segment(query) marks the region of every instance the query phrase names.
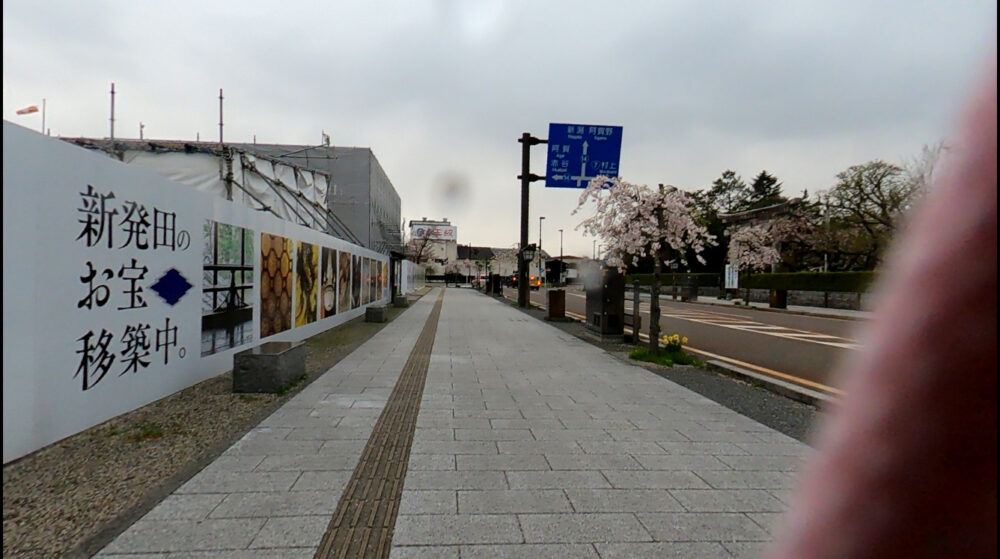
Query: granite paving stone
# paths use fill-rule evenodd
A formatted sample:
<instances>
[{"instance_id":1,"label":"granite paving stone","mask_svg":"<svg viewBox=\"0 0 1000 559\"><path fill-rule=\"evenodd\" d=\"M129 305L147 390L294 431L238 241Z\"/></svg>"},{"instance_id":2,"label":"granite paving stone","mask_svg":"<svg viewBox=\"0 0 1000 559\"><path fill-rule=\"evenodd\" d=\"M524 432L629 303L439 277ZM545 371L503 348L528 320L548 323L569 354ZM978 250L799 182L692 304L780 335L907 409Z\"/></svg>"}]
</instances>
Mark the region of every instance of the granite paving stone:
<instances>
[{"instance_id":1,"label":"granite paving stone","mask_svg":"<svg viewBox=\"0 0 1000 559\"><path fill-rule=\"evenodd\" d=\"M228 518L226 519L190 520L160 520L152 521L140 520L103 550L109 553L146 553L246 549L266 522L266 518Z\"/></svg>"},{"instance_id":2,"label":"granite paving stone","mask_svg":"<svg viewBox=\"0 0 1000 559\"><path fill-rule=\"evenodd\" d=\"M565 489L566 494L576 512L684 512L686 508L674 498L669 490L661 489Z\"/></svg>"},{"instance_id":3,"label":"granite paving stone","mask_svg":"<svg viewBox=\"0 0 1000 559\"><path fill-rule=\"evenodd\" d=\"M719 459L724 462L731 468L735 470L778 471L794 472L800 469L802 465L802 459L796 456L754 456L720 456Z\"/></svg>"},{"instance_id":4,"label":"granite paving stone","mask_svg":"<svg viewBox=\"0 0 1000 559\"><path fill-rule=\"evenodd\" d=\"M226 495L221 493L211 494L172 494L162 501L159 505L144 516L142 520L199 520L204 519L222 502Z\"/></svg>"},{"instance_id":5,"label":"granite paving stone","mask_svg":"<svg viewBox=\"0 0 1000 559\"><path fill-rule=\"evenodd\" d=\"M651 541L652 539L649 533L638 520L634 514L618 513L577 513L573 514L518 514L525 541L529 543L559 543Z\"/></svg>"},{"instance_id":6,"label":"granite paving stone","mask_svg":"<svg viewBox=\"0 0 1000 559\"><path fill-rule=\"evenodd\" d=\"M331 470L344 470L351 471L357 466L358 456L349 454L333 455L300 455L290 454L288 455L277 455L262 457L255 470L259 472L274 471L293 471L297 472Z\"/></svg>"},{"instance_id":7,"label":"granite paving stone","mask_svg":"<svg viewBox=\"0 0 1000 559\"><path fill-rule=\"evenodd\" d=\"M668 541L672 542L689 541L766 541L770 538L767 532L746 515L737 513L640 513L636 515L657 541Z\"/></svg>"},{"instance_id":8,"label":"granite paving stone","mask_svg":"<svg viewBox=\"0 0 1000 559\"><path fill-rule=\"evenodd\" d=\"M433 490L448 489L452 490L469 489L485 490L490 489L507 489L507 482L503 472L491 471L411 471L407 473L404 489L411 490Z\"/></svg>"},{"instance_id":9,"label":"granite paving stone","mask_svg":"<svg viewBox=\"0 0 1000 559\"><path fill-rule=\"evenodd\" d=\"M336 507L336 502L331 497L331 493L327 491L295 491L293 492L239 493L230 494L210 513L209 518L249 518L320 515L330 515Z\"/></svg>"},{"instance_id":10,"label":"granite paving stone","mask_svg":"<svg viewBox=\"0 0 1000 559\"><path fill-rule=\"evenodd\" d=\"M659 559L663 558L688 559L732 559L732 556L725 546L719 543L711 542L654 542L652 543L598 543L594 545L600 554L601 559Z\"/></svg>"},{"instance_id":11,"label":"granite paving stone","mask_svg":"<svg viewBox=\"0 0 1000 559\"><path fill-rule=\"evenodd\" d=\"M572 508L568 499L562 490L512 490L468 491L458 491L458 508L460 514L492 514L515 513L541 513L572 512Z\"/></svg>"},{"instance_id":12,"label":"granite paving stone","mask_svg":"<svg viewBox=\"0 0 1000 559\"><path fill-rule=\"evenodd\" d=\"M721 543L734 559L758 559L763 556L766 548L766 542L732 541L725 541Z\"/></svg>"},{"instance_id":13,"label":"granite paving stone","mask_svg":"<svg viewBox=\"0 0 1000 559\"><path fill-rule=\"evenodd\" d=\"M686 489L697 488L710 489L709 485L694 473L690 471L658 470L630 471L612 470L605 470L603 473L614 488L625 489Z\"/></svg>"},{"instance_id":14,"label":"granite paving stone","mask_svg":"<svg viewBox=\"0 0 1000 559\"><path fill-rule=\"evenodd\" d=\"M548 470L552 469L544 456L539 454L501 454L499 455L464 455L456 457L458 470L480 470L503 471L534 470Z\"/></svg>"},{"instance_id":15,"label":"granite paving stone","mask_svg":"<svg viewBox=\"0 0 1000 559\"><path fill-rule=\"evenodd\" d=\"M397 517L393 541L394 545L488 544L493 543L521 543L523 539L517 517L511 514L503 515L401 515Z\"/></svg>"},{"instance_id":16,"label":"granite paving stone","mask_svg":"<svg viewBox=\"0 0 1000 559\"><path fill-rule=\"evenodd\" d=\"M631 455L595 454L546 454L545 457L552 470L601 470L605 469L626 470L638 470L643 468L639 461Z\"/></svg>"},{"instance_id":17,"label":"granite paving stone","mask_svg":"<svg viewBox=\"0 0 1000 559\"><path fill-rule=\"evenodd\" d=\"M583 445L579 444L575 441L497 441L496 446L500 454L530 454L541 455L547 453L572 454L581 454L585 453Z\"/></svg>"},{"instance_id":18,"label":"granite paving stone","mask_svg":"<svg viewBox=\"0 0 1000 559\"><path fill-rule=\"evenodd\" d=\"M662 447L655 442L649 441L634 441L630 442L618 441L580 441L579 445L587 454L628 454L632 455L649 454L665 454L666 452Z\"/></svg>"},{"instance_id":19,"label":"granite paving stone","mask_svg":"<svg viewBox=\"0 0 1000 559\"><path fill-rule=\"evenodd\" d=\"M300 472L237 472L215 471L202 471L175 491L179 493L225 493L275 491L288 491L299 477Z\"/></svg>"},{"instance_id":20,"label":"granite paving stone","mask_svg":"<svg viewBox=\"0 0 1000 559\"><path fill-rule=\"evenodd\" d=\"M457 491L451 490L404 490L401 496L399 514L449 514L454 515L459 513Z\"/></svg>"},{"instance_id":21,"label":"granite paving stone","mask_svg":"<svg viewBox=\"0 0 1000 559\"><path fill-rule=\"evenodd\" d=\"M720 489L768 489L773 490L794 488L795 478L793 474L788 472L760 471L737 471L703 470L696 474L713 488Z\"/></svg>"},{"instance_id":22,"label":"granite paving stone","mask_svg":"<svg viewBox=\"0 0 1000 559\"><path fill-rule=\"evenodd\" d=\"M416 471L439 470L456 470L456 455L446 454L413 454L411 453L407 467L410 470Z\"/></svg>"},{"instance_id":23,"label":"granite paving stone","mask_svg":"<svg viewBox=\"0 0 1000 559\"><path fill-rule=\"evenodd\" d=\"M401 475L390 558L395 559L505 557L749 557L761 552L786 506L798 469L812 451L801 443L641 368L627 363L499 301L467 289L447 289L426 372L410 454ZM434 303L426 296L283 406L106 547L99 556L263 557L313 557L368 441L390 397Z\"/></svg>"},{"instance_id":24,"label":"granite paving stone","mask_svg":"<svg viewBox=\"0 0 1000 559\"><path fill-rule=\"evenodd\" d=\"M516 545L496 545L460 546L460 554L462 559L513 559L536 558L581 559L601 559L592 545L588 544L518 544Z\"/></svg>"},{"instance_id":25,"label":"granite paving stone","mask_svg":"<svg viewBox=\"0 0 1000 559\"><path fill-rule=\"evenodd\" d=\"M672 494L689 512L753 512L757 513L778 512L785 510L785 505L766 491L757 489L729 489L725 490L705 489L698 489L686 490L672 490Z\"/></svg>"},{"instance_id":26,"label":"granite paving stone","mask_svg":"<svg viewBox=\"0 0 1000 559\"><path fill-rule=\"evenodd\" d=\"M261 548L270 549L277 556L284 556L287 548L305 548L312 550L323 534L329 521L328 515L314 515L312 516L300 516L278 517L269 518L251 543L249 548Z\"/></svg>"},{"instance_id":27,"label":"granite paving stone","mask_svg":"<svg viewBox=\"0 0 1000 559\"><path fill-rule=\"evenodd\" d=\"M518 471L514 472L507 472L507 477L511 489L552 489L575 488L610 488L611 486L606 478L599 471Z\"/></svg>"},{"instance_id":28,"label":"granite paving stone","mask_svg":"<svg viewBox=\"0 0 1000 559\"><path fill-rule=\"evenodd\" d=\"M392 549L389 556L390 559L459 559L460 547L456 545L444 546L400 546L396 545Z\"/></svg>"},{"instance_id":29,"label":"granite paving stone","mask_svg":"<svg viewBox=\"0 0 1000 559\"><path fill-rule=\"evenodd\" d=\"M731 468L717 457L710 455L696 454L644 455L640 454L635 456L635 460L640 464L643 469L652 470L688 470L693 471L716 470L730 470Z\"/></svg>"},{"instance_id":30,"label":"granite paving stone","mask_svg":"<svg viewBox=\"0 0 1000 559\"><path fill-rule=\"evenodd\" d=\"M329 470L325 471L307 471L301 472L300 476L291 489L293 491L314 491L318 490L339 491L343 490L346 486L352 475L352 471L344 470Z\"/></svg>"}]
</instances>

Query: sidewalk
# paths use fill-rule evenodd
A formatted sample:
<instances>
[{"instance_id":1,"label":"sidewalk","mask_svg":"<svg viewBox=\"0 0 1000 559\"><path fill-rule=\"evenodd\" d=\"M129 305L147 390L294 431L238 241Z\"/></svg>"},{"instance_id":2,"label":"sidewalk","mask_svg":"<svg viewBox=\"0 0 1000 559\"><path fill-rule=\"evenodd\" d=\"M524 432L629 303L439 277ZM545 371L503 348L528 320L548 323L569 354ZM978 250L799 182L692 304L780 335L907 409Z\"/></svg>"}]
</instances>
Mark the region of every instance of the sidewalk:
<instances>
[{"instance_id":1,"label":"sidewalk","mask_svg":"<svg viewBox=\"0 0 1000 559\"><path fill-rule=\"evenodd\" d=\"M471 289L446 289L435 333L430 327L440 289L433 290L366 343L323 375L107 546L98 557L313 557L334 524L375 535L380 524L375 514L336 518L342 494L354 495L365 483L357 477L369 459L380 460L366 444L388 429L405 429L406 420L390 424L378 417L413 412L416 428L399 472L401 493L371 510L397 510L390 557L753 557L765 544L808 447L641 368L627 365L589 344ZM393 386L411 382L420 367L421 346L427 342L423 391L397 391ZM385 445L386 455L397 453L397 446Z\"/></svg>"}]
</instances>

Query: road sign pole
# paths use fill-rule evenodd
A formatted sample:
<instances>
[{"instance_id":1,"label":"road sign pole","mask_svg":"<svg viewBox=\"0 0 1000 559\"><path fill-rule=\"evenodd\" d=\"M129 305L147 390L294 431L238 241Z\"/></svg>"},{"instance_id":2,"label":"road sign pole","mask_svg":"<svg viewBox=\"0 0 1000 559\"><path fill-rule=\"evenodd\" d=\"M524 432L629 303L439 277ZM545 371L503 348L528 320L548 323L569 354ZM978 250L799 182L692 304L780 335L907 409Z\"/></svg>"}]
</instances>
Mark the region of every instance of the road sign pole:
<instances>
[{"instance_id":1,"label":"road sign pole","mask_svg":"<svg viewBox=\"0 0 1000 559\"><path fill-rule=\"evenodd\" d=\"M547 140L536 138L525 131L517 142L522 143L522 170L518 178L521 179L521 206L520 229L520 244L517 255L518 263L518 305L523 308L528 308L529 302L528 269L529 264L523 257L523 251L528 245L529 195L529 183L539 180L545 180L544 176L530 174L530 146L537 144L545 144Z\"/></svg>"},{"instance_id":2,"label":"road sign pole","mask_svg":"<svg viewBox=\"0 0 1000 559\"><path fill-rule=\"evenodd\" d=\"M520 239L518 258L518 306L524 308L528 307L527 264L524 259L522 252L528 243L529 196L530 170L530 144L531 135L525 131L519 141L522 143L521 196Z\"/></svg>"}]
</instances>

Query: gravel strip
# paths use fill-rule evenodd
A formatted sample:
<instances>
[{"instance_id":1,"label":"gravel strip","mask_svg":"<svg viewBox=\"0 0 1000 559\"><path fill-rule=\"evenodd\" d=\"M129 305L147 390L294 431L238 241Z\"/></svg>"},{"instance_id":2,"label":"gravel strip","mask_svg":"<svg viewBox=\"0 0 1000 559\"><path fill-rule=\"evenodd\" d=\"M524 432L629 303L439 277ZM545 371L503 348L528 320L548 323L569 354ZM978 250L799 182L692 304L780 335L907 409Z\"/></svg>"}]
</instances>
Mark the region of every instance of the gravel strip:
<instances>
[{"instance_id":1,"label":"gravel strip","mask_svg":"<svg viewBox=\"0 0 1000 559\"><path fill-rule=\"evenodd\" d=\"M388 323L367 323L360 317L307 340L306 379L284 394L233 394L230 371L53 444L3 467L3 557L32 558L89 557L233 444L277 408L384 327ZM404 309L389 307L390 322Z\"/></svg>"}]
</instances>

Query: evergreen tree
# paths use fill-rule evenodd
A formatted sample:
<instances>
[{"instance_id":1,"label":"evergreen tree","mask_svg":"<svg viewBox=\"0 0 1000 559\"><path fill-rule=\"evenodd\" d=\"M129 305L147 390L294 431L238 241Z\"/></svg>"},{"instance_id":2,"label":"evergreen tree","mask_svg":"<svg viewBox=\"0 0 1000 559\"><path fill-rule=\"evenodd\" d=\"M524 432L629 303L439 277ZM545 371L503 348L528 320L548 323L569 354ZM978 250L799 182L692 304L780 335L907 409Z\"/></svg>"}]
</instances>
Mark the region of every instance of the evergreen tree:
<instances>
[{"instance_id":1,"label":"evergreen tree","mask_svg":"<svg viewBox=\"0 0 1000 559\"><path fill-rule=\"evenodd\" d=\"M753 209L765 207L788 201L782 194L781 184L774 175L769 174L766 170L762 170L753 180L749 188L749 204L747 209Z\"/></svg>"},{"instance_id":2,"label":"evergreen tree","mask_svg":"<svg viewBox=\"0 0 1000 559\"><path fill-rule=\"evenodd\" d=\"M731 170L726 170L719 179L715 180L707 195L708 200L718 213L732 213L747 209L749 203L751 191L741 177Z\"/></svg>"}]
</instances>

